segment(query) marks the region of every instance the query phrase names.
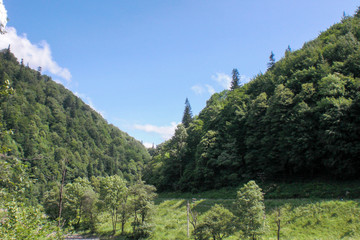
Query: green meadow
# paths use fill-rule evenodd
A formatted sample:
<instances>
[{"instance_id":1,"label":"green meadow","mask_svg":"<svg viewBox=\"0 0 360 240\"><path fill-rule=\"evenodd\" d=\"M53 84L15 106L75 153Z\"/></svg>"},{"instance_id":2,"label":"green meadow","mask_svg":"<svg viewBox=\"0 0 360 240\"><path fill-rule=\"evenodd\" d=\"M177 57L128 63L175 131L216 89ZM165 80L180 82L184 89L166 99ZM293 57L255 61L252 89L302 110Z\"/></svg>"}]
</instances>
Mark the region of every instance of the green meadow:
<instances>
[{"instance_id":1,"label":"green meadow","mask_svg":"<svg viewBox=\"0 0 360 240\"><path fill-rule=\"evenodd\" d=\"M303 183L280 183L276 184L272 183L260 184L265 194L265 232L260 239L277 239L278 227L277 223L280 219L280 239L321 239L325 240L338 239L360 239L360 212L359 183L355 181L346 183L327 183L323 182ZM151 222L152 229L150 239L194 239L192 235L193 226L189 223L189 238L187 234L187 202L189 202L193 212L198 214L197 222L201 222L205 213L216 204L220 204L234 213L234 204L237 188L224 188L198 193L181 193L177 192L165 193L160 193L155 200ZM111 238L112 230L110 216L105 213L99 218L98 233L102 239L127 239L132 229L128 222L125 228L125 235L121 235L118 229L115 237ZM226 239L241 239L241 231L237 232Z\"/></svg>"},{"instance_id":2,"label":"green meadow","mask_svg":"<svg viewBox=\"0 0 360 240\"><path fill-rule=\"evenodd\" d=\"M294 199L275 200L265 200L266 212L265 233L261 239L277 239L277 225L275 221L278 217L278 209L280 209L281 215L281 224L280 239L360 239L360 200L354 200ZM153 223L155 227L151 239L191 239L192 226L190 224L190 237L187 237L187 216L186 199L162 199L158 198L156 206L156 213L153 219ZM191 204L193 209L199 213L199 220L201 219L201 215L210 209L214 204L221 204L230 210L233 210L233 199L200 199ZM240 239L240 232L237 233L226 239Z\"/></svg>"}]
</instances>

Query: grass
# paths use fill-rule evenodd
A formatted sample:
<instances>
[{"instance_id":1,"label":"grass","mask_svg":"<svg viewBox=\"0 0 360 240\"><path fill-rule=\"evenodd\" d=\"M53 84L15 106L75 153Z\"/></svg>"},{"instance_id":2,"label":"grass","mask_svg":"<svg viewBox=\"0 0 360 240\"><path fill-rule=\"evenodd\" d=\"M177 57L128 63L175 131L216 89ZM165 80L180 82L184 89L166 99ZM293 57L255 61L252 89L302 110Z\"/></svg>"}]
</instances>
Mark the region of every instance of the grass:
<instances>
[{"instance_id":1,"label":"grass","mask_svg":"<svg viewBox=\"0 0 360 240\"><path fill-rule=\"evenodd\" d=\"M271 199L265 201L266 209L266 218L265 233L262 239L276 239L277 226L275 222L277 215L277 208L280 208L282 214L281 217L282 224L281 231L281 239L360 239L360 202L351 200L341 201L342 200L303 199L275 200ZM187 225L186 200L182 199L173 199L169 200L161 199L157 199L157 214L153 217L153 222L156 227L153 232L152 239L192 239L187 237ZM207 199L197 200L193 205L194 209L202 214L209 210L214 204L220 204L233 211L233 200ZM226 239L239 239L240 233L236 234ZM190 226L190 231L192 230L192 226Z\"/></svg>"},{"instance_id":2,"label":"grass","mask_svg":"<svg viewBox=\"0 0 360 240\"><path fill-rule=\"evenodd\" d=\"M353 199L360 199L360 181L346 182L320 182L282 183L267 183L259 184L265 193L266 220L265 227L265 233L262 239L276 239L277 228L276 221L279 208L281 212L281 239L330 239L360 239L360 200ZM198 193L181 193L177 192L167 193L160 193L155 201L154 213L151 221L154 227L150 239L163 240L173 240L192 239L187 237L187 200L191 203L193 210L199 213L199 222L203 214L216 204L220 204L232 211L234 210L233 203L236 197L236 193L239 188L231 187ZM132 232L130 223L126 223L124 236L120 235L120 223L117 232L112 238L112 227L110 217L105 213L101 214L98 235L102 239L127 239L127 235ZM241 239L240 231L226 239ZM190 235L193 229L190 224Z\"/></svg>"}]
</instances>

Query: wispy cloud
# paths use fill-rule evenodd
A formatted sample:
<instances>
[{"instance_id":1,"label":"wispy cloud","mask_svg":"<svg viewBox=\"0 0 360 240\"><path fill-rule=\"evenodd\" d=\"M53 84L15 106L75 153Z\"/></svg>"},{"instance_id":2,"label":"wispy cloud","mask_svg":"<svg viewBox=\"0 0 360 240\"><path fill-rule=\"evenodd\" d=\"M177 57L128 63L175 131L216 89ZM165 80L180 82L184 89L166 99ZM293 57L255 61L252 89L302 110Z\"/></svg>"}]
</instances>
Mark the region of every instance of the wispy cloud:
<instances>
[{"instance_id":1,"label":"wispy cloud","mask_svg":"<svg viewBox=\"0 0 360 240\"><path fill-rule=\"evenodd\" d=\"M195 94L200 95L204 92L204 88L200 85L195 85L191 87L191 89Z\"/></svg>"},{"instance_id":2,"label":"wispy cloud","mask_svg":"<svg viewBox=\"0 0 360 240\"><path fill-rule=\"evenodd\" d=\"M223 73L216 73L216 74L211 76L212 79L214 80L224 88L226 89L230 89L231 83L231 81L232 79L230 75Z\"/></svg>"},{"instance_id":3,"label":"wispy cloud","mask_svg":"<svg viewBox=\"0 0 360 240\"><path fill-rule=\"evenodd\" d=\"M198 95L202 95L204 92L208 92L211 95L215 93L216 92L213 86L206 84L204 86L200 85L195 85L191 87L191 89L194 93Z\"/></svg>"},{"instance_id":4,"label":"wispy cloud","mask_svg":"<svg viewBox=\"0 0 360 240\"><path fill-rule=\"evenodd\" d=\"M173 135L178 124L175 122L170 122L172 123L168 126L157 126L149 124L142 125L140 124L134 124L133 127L138 130L144 131L150 133L154 133L158 134L165 140L166 140L170 139Z\"/></svg>"},{"instance_id":5,"label":"wispy cloud","mask_svg":"<svg viewBox=\"0 0 360 240\"><path fill-rule=\"evenodd\" d=\"M207 84L205 85L209 94L212 95L216 92L213 86Z\"/></svg>"},{"instance_id":6,"label":"wispy cloud","mask_svg":"<svg viewBox=\"0 0 360 240\"><path fill-rule=\"evenodd\" d=\"M6 33L1 36L0 41L0 48L2 49L7 48L10 44L11 51L18 59L22 59L26 65L28 63L31 68L36 69L40 66L43 71L47 71L52 74L65 80L70 83L72 77L70 71L66 68L61 67L53 60L49 44L45 41L43 41L38 44L34 44L30 42L27 38L26 33L21 36L18 35L16 29L12 27L6 27Z\"/></svg>"},{"instance_id":7,"label":"wispy cloud","mask_svg":"<svg viewBox=\"0 0 360 240\"><path fill-rule=\"evenodd\" d=\"M80 98L87 104L95 111L98 113L104 118L105 112L98 110L94 105L90 97L89 97L84 94L76 92L74 92L75 95Z\"/></svg>"}]
</instances>

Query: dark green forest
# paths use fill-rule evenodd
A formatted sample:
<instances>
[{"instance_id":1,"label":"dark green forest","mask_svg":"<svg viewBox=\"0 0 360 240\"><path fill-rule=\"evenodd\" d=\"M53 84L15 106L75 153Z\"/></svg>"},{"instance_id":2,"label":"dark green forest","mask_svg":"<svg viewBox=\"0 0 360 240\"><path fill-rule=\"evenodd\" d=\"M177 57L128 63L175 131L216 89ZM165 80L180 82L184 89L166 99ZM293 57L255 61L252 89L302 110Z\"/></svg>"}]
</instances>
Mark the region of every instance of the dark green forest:
<instances>
[{"instance_id":1,"label":"dark green forest","mask_svg":"<svg viewBox=\"0 0 360 240\"><path fill-rule=\"evenodd\" d=\"M36 181L38 188L34 190L35 195L41 195L47 183L54 182L60 182L62 169L65 162L67 170L66 181L71 181L78 177L105 176L117 174L131 181L139 178L144 163L148 161L150 156L141 143L107 122L102 116L92 109L70 91L54 81L49 77L27 67L17 60L11 52L11 46L0 53L0 80L2 86L8 79L10 86L14 89L14 93L1 97L0 122L3 131L10 131L10 134L2 134L0 143L3 148L10 149L6 154L6 158L17 158L30 169L30 174Z\"/></svg>"},{"instance_id":2,"label":"dark green forest","mask_svg":"<svg viewBox=\"0 0 360 240\"><path fill-rule=\"evenodd\" d=\"M145 176L147 181L163 191L196 191L237 185L252 178L264 181L297 181L317 179L345 180L358 179L360 167L360 34L360 10L353 17L344 16L341 22L332 26L321 34L314 40L305 43L301 49L293 51L288 47L283 58L275 62L274 53L271 53L267 71L256 76L247 84L238 83L240 70L234 69L231 89L213 95L207 102L206 106L198 115L193 117L188 109L190 105L187 101L182 124L178 125L174 137L150 151L152 158L146 169Z\"/></svg>"}]
</instances>

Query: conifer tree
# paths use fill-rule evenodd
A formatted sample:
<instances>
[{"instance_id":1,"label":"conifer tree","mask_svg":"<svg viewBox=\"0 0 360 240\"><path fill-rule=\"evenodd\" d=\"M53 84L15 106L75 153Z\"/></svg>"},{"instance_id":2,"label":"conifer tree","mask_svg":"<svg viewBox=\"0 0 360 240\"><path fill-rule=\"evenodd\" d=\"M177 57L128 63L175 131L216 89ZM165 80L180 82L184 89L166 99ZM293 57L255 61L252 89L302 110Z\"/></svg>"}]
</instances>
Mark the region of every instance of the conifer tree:
<instances>
[{"instance_id":1,"label":"conifer tree","mask_svg":"<svg viewBox=\"0 0 360 240\"><path fill-rule=\"evenodd\" d=\"M239 78L239 73L237 69L236 68L232 70L232 77L231 88L229 89L234 90L238 88L239 88L240 79Z\"/></svg>"},{"instance_id":2,"label":"conifer tree","mask_svg":"<svg viewBox=\"0 0 360 240\"><path fill-rule=\"evenodd\" d=\"M185 128L188 128L190 123L192 120L192 113L190 104L188 100L188 98L186 98L185 104L185 108L182 120L182 124L183 124Z\"/></svg>"},{"instance_id":3,"label":"conifer tree","mask_svg":"<svg viewBox=\"0 0 360 240\"><path fill-rule=\"evenodd\" d=\"M275 55L272 50L271 53L269 57L268 69L270 69L274 66L275 62L275 58L274 57Z\"/></svg>"}]
</instances>

